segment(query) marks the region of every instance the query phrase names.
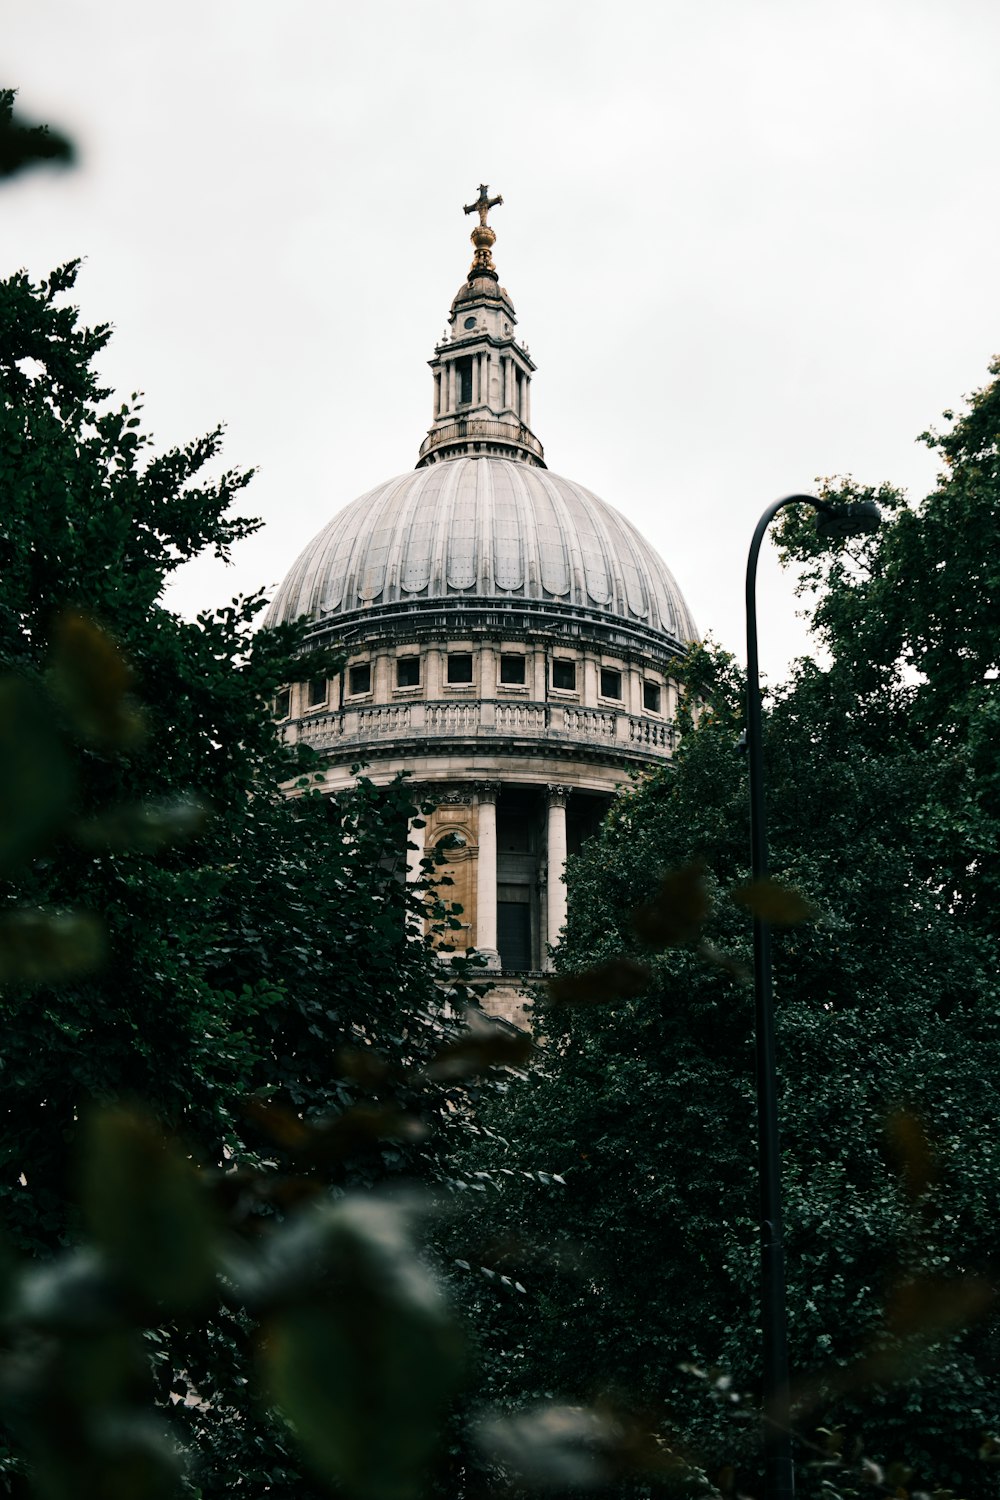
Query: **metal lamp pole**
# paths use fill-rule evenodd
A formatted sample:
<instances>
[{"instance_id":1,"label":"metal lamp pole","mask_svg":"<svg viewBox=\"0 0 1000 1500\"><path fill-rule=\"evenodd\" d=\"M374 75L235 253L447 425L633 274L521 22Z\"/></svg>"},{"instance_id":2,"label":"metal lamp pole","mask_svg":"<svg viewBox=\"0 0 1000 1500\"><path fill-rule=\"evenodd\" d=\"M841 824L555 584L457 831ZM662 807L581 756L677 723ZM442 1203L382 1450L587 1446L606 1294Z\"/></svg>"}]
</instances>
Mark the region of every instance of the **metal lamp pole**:
<instances>
[{"instance_id":1,"label":"metal lamp pole","mask_svg":"<svg viewBox=\"0 0 1000 1500\"><path fill-rule=\"evenodd\" d=\"M756 1057L760 1197L764 1447L767 1500L793 1500L794 1492L790 1415L785 1266L782 1223L774 1016L769 923L753 917ZM747 654L747 733L752 877L756 881L767 877L768 863L762 756L761 704L756 617L756 571L760 549L768 524L781 509L792 504L807 504L821 513L817 529L826 536L847 536L876 530L880 522L878 509L870 500L838 506L808 495L791 495L771 504L758 522L749 551L746 580Z\"/></svg>"}]
</instances>

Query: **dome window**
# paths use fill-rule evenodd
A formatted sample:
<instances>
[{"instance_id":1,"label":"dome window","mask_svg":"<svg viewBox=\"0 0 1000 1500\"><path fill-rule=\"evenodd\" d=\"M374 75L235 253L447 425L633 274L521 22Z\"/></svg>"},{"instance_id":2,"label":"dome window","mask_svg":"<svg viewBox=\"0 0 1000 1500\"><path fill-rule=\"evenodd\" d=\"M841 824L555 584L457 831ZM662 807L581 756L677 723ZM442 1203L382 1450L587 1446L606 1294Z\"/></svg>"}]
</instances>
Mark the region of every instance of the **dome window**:
<instances>
[{"instance_id":1,"label":"dome window","mask_svg":"<svg viewBox=\"0 0 1000 1500\"><path fill-rule=\"evenodd\" d=\"M323 677L318 677L310 680L307 685L306 694L307 707L314 708L323 705L327 700L327 679Z\"/></svg>"},{"instance_id":2,"label":"dome window","mask_svg":"<svg viewBox=\"0 0 1000 1500\"><path fill-rule=\"evenodd\" d=\"M552 665L552 687L559 690L573 691L576 689L576 667L574 661L562 659L554 659Z\"/></svg>"},{"instance_id":3,"label":"dome window","mask_svg":"<svg viewBox=\"0 0 1000 1500\"><path fill-rule=\"evenodd\" d=\"M459 404L471 404L473 397L472 393L473 379L473 363L470 355L455 362Z\"/></svg>"},{"instance_id":4,"label":"dome window","mask_svg":"<svg viewBox=\"0 0 1000 1500\"><path fill-rule=\"evenodd\" d=\"M525 656L518 654L501 654L500 667L500 683L508 685L524 685L526 680Z\"/></svg>"},{"instance_id":5,"label":"dome window","mask_svg":"<svg viewBox=\"0 0 1000 1500\"><path fill-rule=\"evenodd\" d=\"M645 680L643 687L643 707L648 711L656 713L660 712L661 691L659 685Z\"/></svg>"},{"instance_id":6,"label":"dome window","mask_svg":"<svg viewBox=\"0 0 1000 1500\"><path fill-rule=\"evenodd\" d=\"M397 686L401 688L417 687L420 683L420 659L418 655L408 655L397 659L396 668L396 676Z\"/></svg>"},{"instance_id":7,"label":"dome window","mask_svg":"<svg viewBox=\"0 0 1000 1500\"><path fill-rule=\"evenodd\" d=\"M289 689L284 689L276 694L274 701L274 717L280 720L289 718L291 711L291 694Z\"/></svg>"},{"instance_id":8,"label":"dome window","mask_svg":"<svg viewBox=\"0 0 1000 1500\"><path fill-rule=\"evenodd\" d=\"M619 671L607 668L602 668L600 674L600 693L602 697L620 701L622 697L622 677Z\"/></svg>"},{"instance_id":9,"label":"dome window","mask_svg":"<svg viewBox=\"0 0 1000 1500\"><path fill-rule=\"evenodd\" d=\"M349 690L350 696L357 696L371 691L371 665L367 663L349 668Z\"/></svg>"},{"instance_id":10,"label":"dome window","mask_svg":"<svg viewBox=\"0 0 1000 1500\"><path fill-rule=\"evenodd\" d=\"M449 653L447 663L447 683L452 684L471 684L473 680L473 666L472 655L468 653Z\"/></svg>"}]
</instances>

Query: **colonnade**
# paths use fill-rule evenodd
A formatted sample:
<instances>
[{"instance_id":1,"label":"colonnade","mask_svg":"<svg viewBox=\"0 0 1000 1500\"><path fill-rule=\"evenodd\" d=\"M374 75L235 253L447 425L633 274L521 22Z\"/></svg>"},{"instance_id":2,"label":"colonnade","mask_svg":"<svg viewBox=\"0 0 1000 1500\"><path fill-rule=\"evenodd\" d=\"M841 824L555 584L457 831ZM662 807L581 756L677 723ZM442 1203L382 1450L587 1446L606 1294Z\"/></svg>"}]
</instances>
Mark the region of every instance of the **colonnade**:
<instances>
[{"instance_id":1,"label":"colonnade","mask_svg":"<svg viewBox=\"0 0 1000 1500\"><path fill-rule=\"evenodd\" d=\"M499 416L504 410L513 411L518 420L530 427L530 378L512 357L500 355L499 359L500 411L492 413ZM457 360L452 359L438 367L435 380L435 419L458 412L459 402ZM472 374L471 407L493 406L490 389L493 353L489 349L476 351L467 357L472 359Z\"/></svg>"},{"instance_id":2,"label":"colonnade","mask_svg":"<svg viewBox=\"0 0 1000 1500\"><path fill-rule=\"evenodd\" d=\"M499 782L476 783L478 853L476 867L476 917L475 948L486 960L488 969L499 969L498 932L497 801L501 786ZM544 939L549 948L557 945L567 917L565 870L567 855L567 805L571 789L563 785L547 785L546 790L545 856L546 890ZM411 821L408 832L407 881L414 881L420 876L420 865L425 853L426 828Z\"/></svg>"}]
</instances>

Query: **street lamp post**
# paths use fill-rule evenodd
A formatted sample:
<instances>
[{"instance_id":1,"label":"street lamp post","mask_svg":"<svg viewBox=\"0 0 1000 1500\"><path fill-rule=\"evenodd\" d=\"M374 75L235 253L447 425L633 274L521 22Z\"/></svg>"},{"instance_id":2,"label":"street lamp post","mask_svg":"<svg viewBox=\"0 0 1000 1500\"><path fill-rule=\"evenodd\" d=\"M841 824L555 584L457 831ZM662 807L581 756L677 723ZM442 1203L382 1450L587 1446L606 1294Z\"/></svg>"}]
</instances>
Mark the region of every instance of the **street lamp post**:
<instances>
[{"instance_id":1,"label":"street lamp post","mask_svg":"<svg viewBox=\"0 0 1000 1500\"><path fill-rule=\"evenodd\" d=\"M754 915L753 926L756 1057L760 1199L764 1446L767 1500L794 1500L794 1482L791 1441L785 1270L782 1221L773 998L769 923ZM747 737L752 878L757 881L767 877L768 863L762 756L762 733L756 613L756 574L758 557L766 529L778 511L791 504L807 504L819 512L818 530L825 536L847 536L877 530L880 512L872 501L864 501L838 506L809 495L790 495L770 505L757 524L749 551L746 581L747 646Z\"/></svg>"}]
</instances>

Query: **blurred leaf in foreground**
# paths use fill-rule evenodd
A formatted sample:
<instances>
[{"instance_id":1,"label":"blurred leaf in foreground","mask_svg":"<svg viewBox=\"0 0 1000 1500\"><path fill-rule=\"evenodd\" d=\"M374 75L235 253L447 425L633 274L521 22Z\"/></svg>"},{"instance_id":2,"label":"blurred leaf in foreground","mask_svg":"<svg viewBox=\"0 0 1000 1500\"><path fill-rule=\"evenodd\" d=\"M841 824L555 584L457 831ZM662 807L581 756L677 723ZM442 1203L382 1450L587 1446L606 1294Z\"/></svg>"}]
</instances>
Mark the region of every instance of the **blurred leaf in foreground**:
<instances>
[{"instance_id":1,"label":"blurred leaf in foreground","mask_svg":"<svg viewBox=\"0 0 1000 1500\"><path fill-rule=\"evenodd\" d=\"M518 1066L530 1060L533 1048L531 1037L489 1025L481 1025L442 1047L423 1071L427 1078L436 1081L455 1081L478 1074L496 1066Z\"/></svg>"},{"instance_id":2,"label":"blurred leaf in foreground","mask_svg":"<svg viewBox=\"0 0 1000 1500\"><path fill-rule=\"evenodd\" d=\"M165 1138L153 1121L121 1107L99 1113L89 1122L82 1173L83 1206L96 1240L127 1283L145 1297L174 1309L184 1309L199 1303L211 1289L215 1272L215 1223L211 1200L196 1172L177 1144Z\"/></svg>"},{"instance_id":3,"label":"blurred leaf in foreground","mask_svg":"<svg viewBox=\"0 0 1000 1500\"><path fill-rule=\"evenodd\" d=\"M841 1395L872 1387L914 1379L936 1345L965 1329L990 1312L996 1305L996 1291L986 1280L971 1275L952 1278L917 1276L900 1283L890 1292L885 1312L885 1325L890 1341L880 1334L856 1361L846 1366L831 1368L803 1382L792 1398L799 1413L827 1401L831 1394Z\"/></svg>"},{"instance_id":4,"label":"blurred leaf in foreground","mask_svg":"<svg viewBox=\"0 0 1000 1500\"><path fill-rule=\"evenodd\" d=\"M0 89L0 179L9 178L28 168L45 163L54 163L64 166L72 165L75 157L74 146L68 138L48 125L28 125L14 114L13 107L16 91L9 89Z\"/></svg>"},{"instance_id":5,"label":"blurred leaf in foreground","mask_svg":"<svg viewBox=\"0 0 1000 1500\"><path fill-rule=\"evenodd\" d=\"M788 887L768 876L733 889L732 899L750 912L753 916L774 926L789 926L802 924L816 916L815 908L794 888Z\"/></svg>"},{"instance_id":6,"label":"blurred leaf in foreground","mask_svg":"<svg viewBox=\"0 0 1000 1500\"><path fill-rule=\"evenodd\" d=\"M0 918L0 980L25 983L55 983L100 969L106 957L106 937L103 923L93 914L81 911L60 912L43 909L24 908L5 912Z\"/></svg>"},{"instance_id":7,"label":"blurred leaf in foreground","mask_svg":"<svg viewBox=\"0 0 1000 1500\"><path fill-rule=\"evenodd\" d=\"M479 1424L476 1440L487 1456L502 1464L523 1484L537 1489L592 1488L605 1485L624 1475L686 1470L688 1466L655 1435L650 1424L628 1413L602 1406L589 1407L555 1404L539 1406L509 1417L489 1419Z\"/></svg>"},{"instance_id":8,"label":"blurred leaf in foreground","mask_svg":"<svg viewBox=\"0 0 1000 1500\"><path fill-rule=\"evenodd\" d=\"M548 981L549 996L555 1004L580 1005L607 1003L639 995L648 985L652 974L647 966L625 955L619 955L590 969L574 974L557 976Z\"/></svg>"},{"instance_id":9,"label":"blurred leaf in foreground","mask_svg":"<svg viewBox=\"0 0 1000 1500\"><path fill-rule=\"evenodd\" d=\"M258 1290L281 1302L266 1324L261 1357L273 1397L293 1426L314 1469L328 1480L338 1481L354 1500L416 1500L423 1488L423 1469L438 1441L440 1421L462 1368L461 1339L433 1276L422 1262L410 1232L411 1213L405 1206L359 1196L307 1209L296 1222L273 1237L266 1253L271 1273Z\"/></svg>"},{"instance_id":10,"label":"blurred leaf in foreground","mask_svg":"<svg viewBox=\"0 0 1000 1500\"><path fill-rule=\"evenodd\" d=\"M937 1178L937 1165L934 1151L921 1119L909 1110L899 1109L891 1113L886 1122L886 1135L890 1151L901 1173L907 1194L913 1200L920 1198Z\"/></svg>"},{"instance_id":11,"label":"blurred leaf in foreground","mask_svg":"<svg viewBox=\"0 0 1000 1500\"><path fill-rule=\"evenodd\" d=\"M141 736L143 726L140 712L130 696L132 673L118 647L108 634L91 620L77 613L68 613L59 617L54 628L52 650L52 688L84 738L115 748L127 748Z\"/></svg>"},{"instance_id":12,"label":"blurred leaf in foreground","mask_svg":"<svg viewBox=\"0 0 1000 1500\"><path fill-rule=\"evenodd\" d=\"M675 870L666 871L662 876L656 894L634 911L632 918L633 928L642 941L653 947L670 947L682 945L696 938L709 915L711 907L705 880L706 868L702 861L694 861Z\"/></svg>"},{"instance_id":13,"label":"blurred leaf in foreground","mask_svg":"<svg viewBox=\"0 0 1000 1500\"><path fill-rule=\"evenodd\" d=\"M242 1112L268 1139L304 1162L330 1164L384 1140L417 1141L426 1139L428 1127L416 1116L405 1112L395 1105L357 1104L335 1116L316 1120L303 1120L288 1105L252 1098L243 1103Z\"/></svg>"},{"instance_id":14,"label":"blurred leaf in foreground","mask_svg":"<svg viewBox=\"0 0 1000 1500\"><path fill-rule=\"evenodd\" d=\"M192 796L184 795L160 801L119 805L110 809L98 817L80 823L75 830L77 840L86 847L103 850L151 853L187 840L203 832L209 820L209 811L205 804Z\"/></svg>"}]
</instances>

